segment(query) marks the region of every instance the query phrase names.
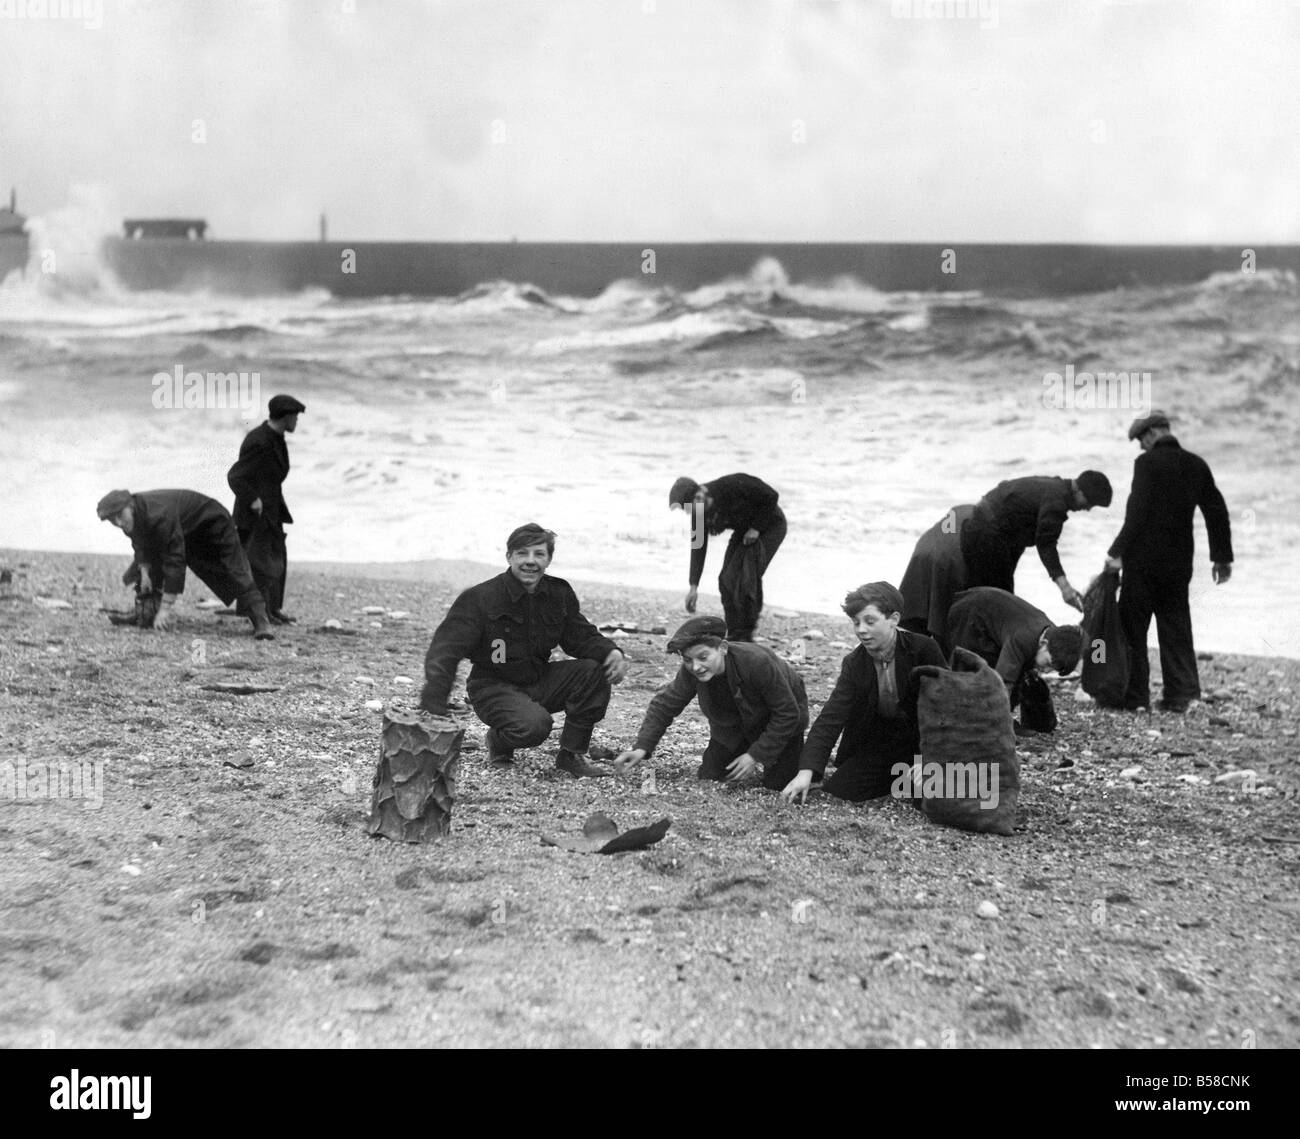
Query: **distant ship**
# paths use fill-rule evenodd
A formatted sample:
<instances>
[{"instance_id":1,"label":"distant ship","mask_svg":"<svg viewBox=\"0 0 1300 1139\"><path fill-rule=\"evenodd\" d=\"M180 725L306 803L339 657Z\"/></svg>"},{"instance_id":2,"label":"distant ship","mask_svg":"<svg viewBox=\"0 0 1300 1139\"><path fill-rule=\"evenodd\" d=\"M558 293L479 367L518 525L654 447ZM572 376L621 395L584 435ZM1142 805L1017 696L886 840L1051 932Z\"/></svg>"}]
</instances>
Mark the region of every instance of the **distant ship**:
<instances>
[{"instance_id":1,"label":"distant ship","mask_svg":"<svg viewBox=\"0 0 1300 1139\"><path fill-rule=\"evenodd\" d=\"M3 281L8 274L15 271L23 274L27 264L29 248L29 242L26 230L26 218L17 212L16 199L16 190L12 189L8 208L0 207L0 281Z\"/></svg>"}]
</instances>

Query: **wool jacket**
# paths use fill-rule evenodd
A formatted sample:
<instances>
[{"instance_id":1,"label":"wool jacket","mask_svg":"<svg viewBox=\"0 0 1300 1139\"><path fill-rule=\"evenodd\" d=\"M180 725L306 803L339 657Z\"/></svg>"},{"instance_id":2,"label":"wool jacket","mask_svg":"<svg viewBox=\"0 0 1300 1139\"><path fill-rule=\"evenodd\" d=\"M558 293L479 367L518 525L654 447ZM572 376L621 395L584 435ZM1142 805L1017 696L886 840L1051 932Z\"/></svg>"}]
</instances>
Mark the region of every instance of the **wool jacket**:
<instances>
[{"instance_id":1,"label":"wool jacket","mask_svg":"<svg viewBox=\"0 0 1300 1139\"><path fill-rule=\"evenodd\" d=\"M978 587L958 593L948 614L946 641L951 648L961 647L974 652L996 670L1008 687L1014 686L1034 663L1043 630L1055 627L1046 614L1018 596L993 587Z\"/></svg>"},{"instance_id":2,"label":"wool jacket","mask_svg":"<svg viewBox=\"0 0 1300 1139\"><path fill-rule=\"evenodd\" d=\"M184 489L163 489L132 494L133 528L130 537L135 557L128 575L138 566L147 566L155 579L161 570L163 591L172 594L181 594L184 588L188 556L198 553L209 555L220 550L229 529L229 539L237 544L231 516L219 502L198 492ZM229 568L237 577L241 567L237 564ZM245 563L242 574L248 573Z\"/></svg>"},{"instance_id":3,"label":"wool jacket","mask_svg":"<svg viewBox=\"0 0 1300 1139\"><path fill-rule=\"evenodd\" d=\"M236 527L241 531L250 531L259 517L250 507L259 497L262 502L262 519L274 528L294 522L282 495L282 485L289 473L290 463L286 438L266 422L248 432L241 446L239 456L228 472L227 481L235 496L233 516Z\"/></svg>"},{"instance_id":4,"label":"wool jacket","mask_svg":"<svg viewBox=\"0 0 1300 1139\"><path fill-rule=\"evenodd\" d=\"M1206 523L1212 563L1233 562L1229 512L1206 461L1183 448L1172 435L1159 438L1151 449L1137 456L1123 527L1109 549L1110 556L1124 558L1124 574L1184 570L1191 576L1194 551L1193 513L1199 507Z\"/></svg>"},{"instance_id":5,"label":"wool jacket","mask_svg":"<svg viewBox=\"0 0 1300 1139\"><path fill-rule=\"evenodd\" d=\"M805 685L799 673L767 647L745 641L727 644L726 667L722 677L735 702L749 754L762 765L775 761L793 737L807 728L809 713ZM684 662L672 680L657 692L647 709L633 749L642 749L650 757L669 724L697 697L704 716L713 724L721 717L714 705L709 683L699 680Z\"/></svg>"},{"instance_id":6,"label":"wool jacket","mask_svg":"<svg viewBox=\"0 0 1300 1139\"><path fill-rule=\"evenodd\" d=\"M575 592L566 580L544 574L531 595L509 570L460 593L433 635L425 660L425 682L420 703L424 711L443 714L462 658L474 662L468 682L495 681L526 688L540 680L556 646L571 657L603 663L612 651L622 651L582 615Z\"/></svg>"},{"instance_id":7,"label":"wool jacket","mask_svg":"<svg viewBox=\"0 0 1300 1139\"><path fill-rule=\"evenodd\" d=\"M873 732L882 723L878 707L878 683L875 664L864 646L860 645L843 658L839 678L808 734L799 762L800 770L824 771L836 741L843 735L842 756L847 746L865 746L869 751ZM920 751L916 714L920 686L912 679L912 669L921 665L947 666L939 646L931 637L898 629L894 662L896 687L899 694L899 718L903 719L913 739L912 755Z\"/></svg>"},{"instance_id":8,"label":"wool jacket","mask_svg":"<svg viewBox=\"0 0 1300 1139\"><path fill-rule=\"evenodd\" d=\"M1001 482L977 503L974 512L963 528L995 535L1007 548L1022 551L1032 545L1036 547L1041 561L1053 580L1065 574L1056 547L1073 502L1071 479L1056 477L1023 477Z\"/></svg>"},{"instance_id":9,"label":"wool jacket","mask_svg":"<svg viewBox=\"0 0 1300 1139\"><path fill-rule=\"evenodd\" d=\"M753 528L761 533L777 520L779 493L756 476L741 473L718 477L705 484L713 503L703 519L703 526L697 526L693 533L693 546L690 556L689 585L698 586L705 564L709 536L730 528L739 536Z\"/></svg>"}]
</instances>

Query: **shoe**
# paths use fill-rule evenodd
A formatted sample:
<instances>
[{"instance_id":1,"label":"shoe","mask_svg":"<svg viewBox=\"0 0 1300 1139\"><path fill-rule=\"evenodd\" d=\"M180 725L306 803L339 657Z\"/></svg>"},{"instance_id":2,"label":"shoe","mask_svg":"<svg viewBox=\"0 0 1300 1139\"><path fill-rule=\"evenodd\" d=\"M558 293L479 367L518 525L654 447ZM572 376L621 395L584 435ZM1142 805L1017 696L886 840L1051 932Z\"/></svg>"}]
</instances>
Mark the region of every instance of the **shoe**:
<instances>
[{"instance_id":1,"label":"shoe","mask_svg":"<svg viewBox=\"0 0 1300 1139\"><path fill-rule=\"evenodd\" d=\"M727 772L725 768L717 768L701 764L697 771L697 780L726 781L727 777Z\"/></svg>"},{"instance_id":2,"label":"shoe","mask_svg":"<svg viewBox=\"0 0 1300 1139\"><path fill-rule=\"evenodd\" d=\"M489 766L496 768L505 768L514 766L514 750L503 745L495 729L489 727L485 735L485 744L488 754Z\"/></svg>"},{"instance_id":3,"label":"shoe","mask_svg":"<svg viewBox=\"0 0 1300 1139\"><path fill-rule=\"evenodd\" d=\"M252 622L254 627L254 637L258 640L274 640L275 636L271 628L266 608L264 602L258 602L249 606L249 618Z\"/></svg>"},{"instance_id":4,"label":"shoe","mask_svg":"<svg viewBox=\"0 0 1300 1139\"><path fill-rule=\"evenodd\" d=\"M612 777L614 772L588 763L585 758L576 754L568 749L562 748L557 752L556 766L558 770L564 771L578 778L584 777Z\"/></svg>"},{"instance_id":5,"label":"shoe","mask_svg":"<svg viewBox=\"0 0 1300 1139\"><path fill-rule=\"evenodd\" d=\"M269 616L272 623L280 625L296 624L296 618L288 615L281 611L270 611Z\"/></svg>"},{"instance_id":6,"label":"shoe","mask_svg":"<svg viewBox=\"0 0 1300 1139\"><path fill-rule=\"evenodd\" d=\"M1174 714L1183 714L1187 712L1192 702L1189 700L1162 700L1157 703L1157 709L1162 712Z\"/></svg>"}]
</instances>

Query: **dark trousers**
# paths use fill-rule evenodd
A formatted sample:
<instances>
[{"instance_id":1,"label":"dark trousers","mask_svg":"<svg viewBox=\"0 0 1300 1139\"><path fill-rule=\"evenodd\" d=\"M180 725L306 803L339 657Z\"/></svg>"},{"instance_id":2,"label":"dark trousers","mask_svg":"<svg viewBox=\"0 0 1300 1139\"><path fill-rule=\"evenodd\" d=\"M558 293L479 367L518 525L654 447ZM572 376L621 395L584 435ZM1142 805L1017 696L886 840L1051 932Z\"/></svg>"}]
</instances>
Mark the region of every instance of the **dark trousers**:
<instances>
[{"instance_id":1,"label":"dark trousers","mask_svg":"<svg viewBox=\"0 0 1300 1139\"><path fill-rule=\"evenodd\" d=\"M186 565L225 605L238 600L241 613L250 605L262 602L263 598L254 579L233 523L227 520L223 523L215 522L185 536ZM149 566L155 593L161 595L163 582L161 565Z\"/></svg>"},{"instance_id":2,"label":"dark trousers","mask_svg":"<svg viewBox=\"0 0 1300 1139\"><path fill-rule=\"evenodd\" d=\"M251 529L240 533L243 548L251 571L258 588L272 614L279 614L283 607L287 574L286 534L282 526L257 519Z\"/></svg>"},{"instance_id":3,"label":"dark trousers","mask_svg":"<svg viewBox=\"0 0 1300 1139\"><path fill-rule=\"evenodd\" d=\"M978 524L972 517L963 525L961 533L961 546L965 569L965 588L988 586L1014 593L1014 573L1024 549L1008 545L996 531Z\"/></svg>"},{"instance_id":4,"label":"dark trousers","mask_svg":"<svg viewBox=\"0 0 1300 1139\"><path fill-rule=\"evenodd\" d=\"M734 641L751 641L763 607L762 577L787 534L787 523L783 513L778 506L775 510L776 521L750 545L744 545L744 530L734 530L728 544L718 581L727 628L727 639Z\"/></svg>"},{"instance_id":5,"label":"dark trousers","mask_svg":"<svg viewBox=\"0 0 1300 1139\"><path fill-rule=\"evenodd\" d=\"M827 777L823 785L826 792L852 802L859 802L889 794L896 778L892 768L898 763L905 763L910 767L914 759L916 740L909 724L903 717L889 720L877 718L869 727L869 733L862 733L844 741L837 754L837 765L834 773Z\"/></svg>"},{"instance_id":6,"label":"dark trousers","mask_svg":"<svg viewBox=\"0 0 1300 1139\"><path fill-rule=\"evenodd\" d=\"M1191 570L1153 571L1125 566L1123 573L1119 604L1119 616L1129 649L1129 675L1124 704L1132 708L1149 704L1149 659L1147 641L1151 620L1155 617L1163 682L1163 699L1177 703L1200 698L1201 692L1193 638L1188 592Z\"/></svg>"},{"instance_id":7,"label":"dark trousers","mask_svg":"<svg viewBox=\"0 0 1300 1139\"><path fill-rule=\"evenodd\" d=\"M727 764L748 751L754 741L741 741L732 743L712 736L702 758L698 774L699 779L724 780L728 777ZM763 787L774 790L782 790L798 773L798 762L803 743L803 731L799 730L788 742L786 746L776 759L763 766Z\"/></svg>"},{"instance_id":8,"label":"dark trousers","mask_svg":"<svg viewBox=\"0 0 1300 1139\"><path fill-rule=\"evenodd\" d=\"M493 681L471 681L467 686L467 695L478 718L496 731L503 746L509 748L538 746L548 738L553 728L552 712L565 711L565 723L559 741L559 747L581 754L588 750L594 725L604 718L612 690L601 665L591 660L565 660L549 663L539 681L526 688Z\"/></svg>"}]
</instances>

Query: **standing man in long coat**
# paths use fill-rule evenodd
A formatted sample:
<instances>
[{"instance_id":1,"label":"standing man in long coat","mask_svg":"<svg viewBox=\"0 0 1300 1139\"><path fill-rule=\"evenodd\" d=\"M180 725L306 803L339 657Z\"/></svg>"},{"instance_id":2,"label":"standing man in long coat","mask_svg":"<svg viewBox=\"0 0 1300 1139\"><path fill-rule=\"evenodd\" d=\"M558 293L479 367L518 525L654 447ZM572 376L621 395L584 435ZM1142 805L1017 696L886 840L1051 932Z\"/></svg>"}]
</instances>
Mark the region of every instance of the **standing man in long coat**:
<instances>
[{"instance_id":1,"label":"standing man in long coat","mask_svg":"<svg viewBox=\"0 0 1300 1139\"><path fill-rule=\"evenodd\" d=\"M233 518L255 579L267 603L270 619L278 625L294 622L283 610L287 571L287 553L284 526L293 522L281 489L291 467L285 435L295 431L298 415L306 410L305 405L292 396L280 394L273 397L268 404L269 419L247 434L241 446L239 457L228 472L228 483L235 495Z\"/></svg>"},{"instance_id":2,"label":"standing man in long coat","mask_svg":"<svg viewBox=\"0 0 1300 1139\"><path fill-rule=\"evenodd\" d=\"M702 485L685 476L677 479L670 490L669 507L692 512L692 542L686 612L694 614L710 536L732 529L718 581L727 627L726 639L731 642L750 642L763 607L762 577L787 533L787 518L778 503L779 493L759 478L742 472L720 477Z\"/></svg>"},{"instance_id":3,"label":"standing man in long coat","mask_svg":"<svg viewBox=\"0 0 1300 1139\"><path fill-rule=\"evenodd\" d=\"M1162 711L1181 713L1201 695L1188 600L1194 553L1193 516L1200 508L1208 531L1213 582L1223 584L1231 577L1233 557L1228 509L1206 461L1183 448L1171 433L1169 417L1155 410L1135 420L1128 430L1129 440L1137 439L1143 452L1136 459L1124 526L1108 551L1107 568L1122 570L1119 613L1129 650L1129 678L1124 705L1132 711L1149 705L1149 664L1147 641L1152 616L1156 619L1163 683Z\"/></svg>"}]
</instances>

